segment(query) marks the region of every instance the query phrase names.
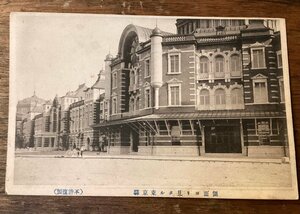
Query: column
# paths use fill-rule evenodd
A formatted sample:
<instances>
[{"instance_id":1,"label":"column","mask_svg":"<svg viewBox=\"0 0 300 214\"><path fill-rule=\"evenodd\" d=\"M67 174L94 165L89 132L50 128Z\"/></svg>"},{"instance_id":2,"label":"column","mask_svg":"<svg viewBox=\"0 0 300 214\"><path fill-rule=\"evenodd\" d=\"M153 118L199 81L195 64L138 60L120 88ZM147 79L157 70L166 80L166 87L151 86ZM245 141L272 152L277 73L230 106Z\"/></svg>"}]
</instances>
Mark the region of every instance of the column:
<instances>
[{"instance_id":1,"label":"column","mask_svg":"<svg viewBox=\"0 0 300 214\"><path fill-rule=\"evenodd\" d=\"M42 143L41 147L44 148L44 139L45 141L44 137L41 137Z\"/></svg>"}]
</instances>

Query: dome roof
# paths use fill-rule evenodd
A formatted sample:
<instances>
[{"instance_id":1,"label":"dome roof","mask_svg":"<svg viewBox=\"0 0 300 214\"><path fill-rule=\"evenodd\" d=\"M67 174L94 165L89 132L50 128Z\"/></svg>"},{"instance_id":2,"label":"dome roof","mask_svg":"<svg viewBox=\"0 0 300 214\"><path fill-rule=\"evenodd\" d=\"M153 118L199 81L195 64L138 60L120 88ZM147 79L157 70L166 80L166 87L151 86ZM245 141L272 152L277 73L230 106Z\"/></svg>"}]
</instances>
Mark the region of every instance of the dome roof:
<instances>
[{"instance_id":1,"label":"dome roof","mask_svg":"<svg viewBox=\"0 0 300 214\"><path fill-rule=\"evenodd\" d=\"M162 31L157 27L155 27L152 31L152 35L150 36L157 35L162 35Z\"/></svg>"},{"instance_id":2,"label":"dome roof","mask_svg":"<svg viewBox=\"0 0 300 214\"><path fill-rule=\"evenodd\" d=\"M20 104L26 104L37 103L41 104L45 102L45 100L36 96L34 92L34 95L30 97L24 99L18 102Z\"/></svg>"},{"instance_id":3,"label":"dome roof","mask_svg":"<svg viewBox=\"0 0 300 214\"><path fill-rule=\"evenodd\" d=\"M104 60L112 60L113 59L113 55L109 53L109 54L106 55L106 59Z\"/></svg>"}]
</instances>

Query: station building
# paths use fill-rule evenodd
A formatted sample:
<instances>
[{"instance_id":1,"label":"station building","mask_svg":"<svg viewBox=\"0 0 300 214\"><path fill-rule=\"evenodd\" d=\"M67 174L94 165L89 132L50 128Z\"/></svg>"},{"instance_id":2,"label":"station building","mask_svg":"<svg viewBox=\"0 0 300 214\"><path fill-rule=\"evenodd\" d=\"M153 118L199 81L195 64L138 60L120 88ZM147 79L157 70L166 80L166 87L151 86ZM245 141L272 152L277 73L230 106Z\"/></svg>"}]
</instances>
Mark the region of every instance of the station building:
<instances>
[{"instance_id":1,"label":"station building","mask_svg":"<svg viewBox=\"0 0 300 214\"><path fill-rule=\"evenodd\" d=\"M178 19L176 22L177 34L165 32L158 28L150 29L130 24L124 29L119 42L118 54L115 58L109 54L105 61L105 92L100 101L100 121L92 126L100 135L107 138L108 154L172 155L185 156L196 156L225 154L242 156L259 157L281 157L288 156L287 137L282 63L279 26L277 20L214 20Z\"/></svg>"}]
</instances>

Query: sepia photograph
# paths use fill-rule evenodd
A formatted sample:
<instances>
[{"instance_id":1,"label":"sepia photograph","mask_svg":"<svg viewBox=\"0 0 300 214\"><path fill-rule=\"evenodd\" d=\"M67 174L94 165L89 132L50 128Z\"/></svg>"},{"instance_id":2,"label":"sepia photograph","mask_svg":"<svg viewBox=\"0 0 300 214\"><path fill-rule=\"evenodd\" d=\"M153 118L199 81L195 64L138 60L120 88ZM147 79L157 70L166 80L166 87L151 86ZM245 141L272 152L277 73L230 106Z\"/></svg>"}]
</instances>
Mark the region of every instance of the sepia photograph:
<instances>
[{"instance_id":1,"label":"sepia photograph","mask_svg":"<svg viewBox=\"0 0 300 214\"><path fill-rule=\"evenodd\" d=\"M179 17L41 13L17 12L10 15L9 125L6 182L6 193L16 195L101 196L212 198L257 199L298 199L298 192L288 62L285 20L277 18Z\"/></svg>"}]
</instances>

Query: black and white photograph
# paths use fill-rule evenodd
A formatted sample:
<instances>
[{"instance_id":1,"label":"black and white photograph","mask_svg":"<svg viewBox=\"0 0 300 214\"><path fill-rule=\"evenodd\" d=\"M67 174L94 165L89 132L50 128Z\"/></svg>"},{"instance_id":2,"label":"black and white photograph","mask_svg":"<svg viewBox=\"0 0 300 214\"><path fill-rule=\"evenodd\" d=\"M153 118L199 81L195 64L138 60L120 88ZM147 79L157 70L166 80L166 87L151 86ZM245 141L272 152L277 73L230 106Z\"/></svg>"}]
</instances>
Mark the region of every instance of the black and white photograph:
<instances>
[{"instance_id":1,"label":"black and white photograph","mask_svg":"<svg viewBox=\"0 0 300 214\"><path fill-rule=\"evenodd\" d=\"M10 15L10 58L9 123L6 186L7 195L99 196L160 197L262 199L298 199L298 194L292 114L291 105L285 20L278 18L185 17L41 13L18 12Z\"/></svg>"}]
</instances>

